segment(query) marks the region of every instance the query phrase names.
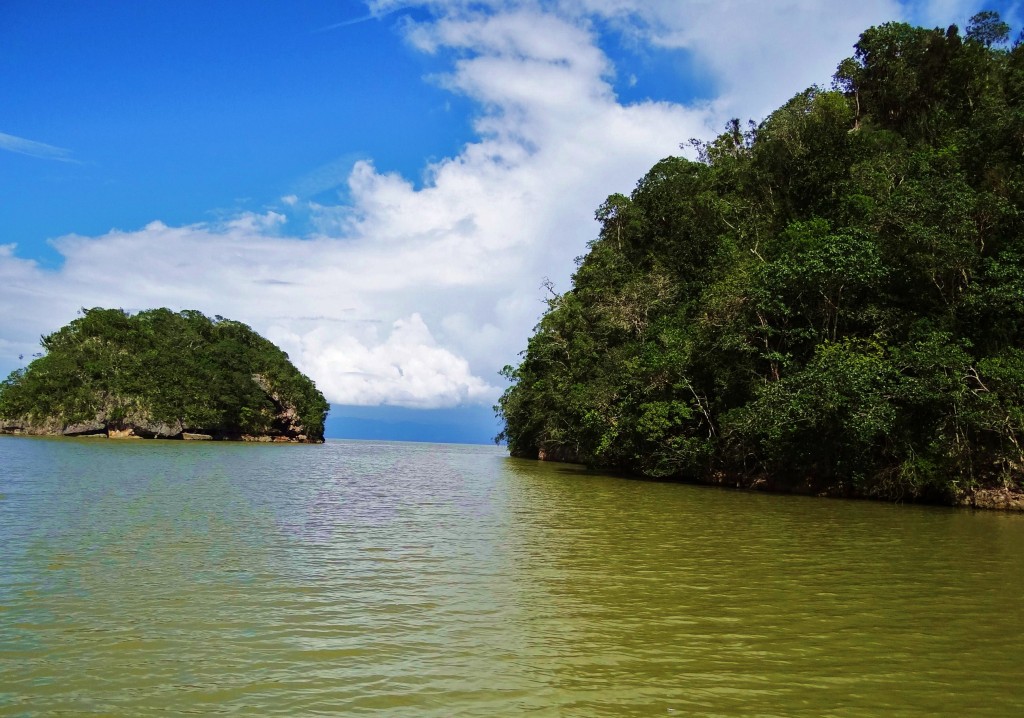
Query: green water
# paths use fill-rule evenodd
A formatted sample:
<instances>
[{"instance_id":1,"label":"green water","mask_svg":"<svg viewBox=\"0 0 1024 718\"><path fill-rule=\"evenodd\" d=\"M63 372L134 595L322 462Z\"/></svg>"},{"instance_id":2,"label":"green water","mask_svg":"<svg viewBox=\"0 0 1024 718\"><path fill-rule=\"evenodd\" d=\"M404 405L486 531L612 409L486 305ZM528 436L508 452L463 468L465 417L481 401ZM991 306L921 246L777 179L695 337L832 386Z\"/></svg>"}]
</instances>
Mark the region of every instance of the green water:
<instances>
[{"instance_id":1,"label":"green water","mask_svg":"<svg viewBox=\"0 0 1024 718\"><path fill-rule=\"evenodd\" d=\"M322 446L0 438L0 716L229 714L240 715L511 716L793 716L944 715L1011 716L1024 714L1024 557L1024 516L749 493L588 475L570 467L509 459L494 447L332 441Z\"/></svg>"}]
</instances>

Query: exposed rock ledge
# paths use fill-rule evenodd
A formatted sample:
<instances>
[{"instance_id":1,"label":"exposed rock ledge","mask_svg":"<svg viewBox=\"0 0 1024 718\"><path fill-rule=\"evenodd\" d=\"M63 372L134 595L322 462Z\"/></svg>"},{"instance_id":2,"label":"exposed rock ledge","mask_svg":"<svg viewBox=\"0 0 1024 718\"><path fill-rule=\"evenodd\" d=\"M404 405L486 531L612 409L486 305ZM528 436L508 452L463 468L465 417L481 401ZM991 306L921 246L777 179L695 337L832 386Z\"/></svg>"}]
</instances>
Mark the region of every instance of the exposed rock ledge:
<instances>
[{"instance_id":1,"label":"exposed rock ledge","mask_svg":"<svg viewBox=\"0 0 1024 718\"><path fill-rule=\"evenodd\" d=\"M1024 511L1024 492L1017 491L1006 487L975 489L965 492L958 501L958 505L982 509L988 509L1018 511Z\"/></svg>"},{"instance_id":2,"label":"exposed rock ledge","mask_svg":"<svg viewBox=\"0 0 1024 718\"><path fill-rule=\"evenodd\" d=\"M37 423L18 420L0 420L0 434L33 436L102 437L113 439L160 439L193 441L212 440L225 440L266 443L322 443L322 440L311 439L304 434L297 423L282 423L279 431L262 435L240 434L227 434L199 427L186 427L180 421L170 424L150 421L143 418L133 418L109 422L102 416L93 421L63 425L52 421Z\"/></svg>"},{"instance_id":3,"label":"exposed rock ledge","mask_svg":"<svg viewBox=\"0 0 1024 718\"><path fill-rule=\"evenodd\" d=\"M269 430L261 434L252 434L241 431L221 431L201 426L189 426L179 420L169 423L154 420L146 407L138 406L125 417L123 408L115 412L111 407L135 403L122 397L108 397L103 401L97 400L94 405L101 406L92 420L75 423L65 423L57 417L0 418L0 434L79 437L90 436L103 436L113 439L163 439L196 441L209 440L224 440L265 443L323 443L322 433L311 436L303 425L297 408L284 399L267 378L256 372L250 376L273 406L273 414L267 417Z\"/></svg>"}]
</instances>

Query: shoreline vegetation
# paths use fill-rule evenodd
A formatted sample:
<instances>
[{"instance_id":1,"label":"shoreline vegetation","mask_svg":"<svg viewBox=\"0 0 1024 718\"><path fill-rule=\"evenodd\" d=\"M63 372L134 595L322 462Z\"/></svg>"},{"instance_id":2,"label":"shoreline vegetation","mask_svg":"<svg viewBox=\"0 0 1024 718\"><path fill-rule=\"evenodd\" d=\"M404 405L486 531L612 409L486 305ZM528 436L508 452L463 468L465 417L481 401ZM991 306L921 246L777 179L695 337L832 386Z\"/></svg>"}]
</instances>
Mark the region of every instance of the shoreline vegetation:
<instances>
[{"instance_id":1,"label":"shoreline vegetation","mask_svg":"<svg viewBox=\"0 0 1024 718\"><path fill-rule=\"evenodd\" d=\"M213 320L196 311L148 310L132 315L118 309L82 309L82 316L42 340L44 351L26 367L15 371L0 384L0 434L48 436L105 436L112 439L226 440L260 442L324 443L324 423L329 406L312 381L293 366L284 352L244 324L216 316Z\"/></svg>"},{"instance_id":2,"label":"shoreline vegetation","mask_svg":"<svg viewBox=\"0 0 1024 718\"><path fill-rule=\"evenodd\" d=\"M812 476L801 481L787 477L780 481L777 477L762 475L715 473L702 476L671 476L661 477L641 474L635 471L606 469L610 473L631 479L674 482L748 491L754 491L826 498L858 500L884 498L858 493L855 488L847 486L823 487ZM883 499L898 503L903 502L988 510L1013 511L1024 511L1024 491L1018 487L1002 485L986 487L975 486L939 499L908 496L888 496ZM536 458L517 454L515 458L533 458L539 461L583 466L589 469L600 469L568 454L550 453L541 451Z\"/></svg>"},{"instance_id":3,"label":"shoreline vegetation","mask_svg":"<svg viewBox=\"0 0 1024 718\"><path fill-rule=\"evenodd\" d=\"M1009 26L988 10L973 16L964 31L889 23L868 29L836 71L831 89L811 86L757 124L732 120L714 141L689 141L697 160L671 156L657 163L628 196L613 193L595 213L602 229L577 264L570 290L558 294L549 283L548 306L518 363L501 371L512 382L495 408L505 427L498 437L514 456L581 463L598 470L655 478L814 494L1011 509L1024 507L1024 44L1009 42Z\"/></svg>"}]
</instances>

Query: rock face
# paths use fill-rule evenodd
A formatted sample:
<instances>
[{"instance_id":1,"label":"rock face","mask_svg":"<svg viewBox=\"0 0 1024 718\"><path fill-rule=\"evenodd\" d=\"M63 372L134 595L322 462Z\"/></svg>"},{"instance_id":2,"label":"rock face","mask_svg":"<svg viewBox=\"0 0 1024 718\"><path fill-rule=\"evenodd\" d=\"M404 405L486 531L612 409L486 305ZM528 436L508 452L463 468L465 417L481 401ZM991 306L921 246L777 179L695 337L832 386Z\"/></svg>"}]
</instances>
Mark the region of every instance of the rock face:
<instances>
[{"instance_id":1,"label":"rock face","mask_svg":"<svg viewBox=\"0 0 1024 718\"><path fill-rule=\"evenodd\" d=\"M975 489L969 491L960 498L958 505L982 509L990 509L1016 511L1024 511L1024 493L1008 487L1001 488Z\"/></svg>"},{"instance_id":2,"label":"rock face","mask_svg":"<svg viewBox=\"0 0 1024 718\"><path fill-rule=\"evenodd\" d=\"M92 420L68 424L62 424L55 420L0 419L0 434L79 437L88 436L105 436L112 439L228 440L258 442L323 443L323 439L311 439L299 418L296 408L284 401L265 378L259 375L253 375L253 380L267 395L275 407L275 414L271 423L271 428L266 434L227 434L208 427L184 425L180 420L170 423L153 420L144 410L138 410L125 417L113 419L105 412L101 412Z\"/></svg>"},{"instance_id":3,"label":"rock face","mask_svg":"<svg viewBox=\"0 0 1024 718\"><path fill-rule=\"evenodd\" d=\"M79 423L69 425L63 428L62 434L66 436L82 436L106 433L107 429L105 423L97 421Z\"/></svg>"},{"instance_id":4,"label":"rock face","mask_svg":"<svg viewBox=\"0 0 1024 718\"><path fill-rule=\"evenodd\" d=\"M547 446L539 448L537 458L542 461L547 461L565 463L584 463L578 453L572 447L564 446Z\"/></svg>"},{"instance_id":5,"label":"rock face","mask_svg":"<svg viewBox=\"0 0 1024 718\"><path fill-rule=\"evenodd\" d=\"M296 407L285 402L265 377L259 374L253 374L252 379L263 391L275 406L275 414L272 424L275 431L267 435L271 441L290 441L302 443L322 443L322 440L314 442L310 440L298 414ZM241 440L251 440L242 435ZM256 437L257 442L262 439Z\"/></svg>"}]
</instances>

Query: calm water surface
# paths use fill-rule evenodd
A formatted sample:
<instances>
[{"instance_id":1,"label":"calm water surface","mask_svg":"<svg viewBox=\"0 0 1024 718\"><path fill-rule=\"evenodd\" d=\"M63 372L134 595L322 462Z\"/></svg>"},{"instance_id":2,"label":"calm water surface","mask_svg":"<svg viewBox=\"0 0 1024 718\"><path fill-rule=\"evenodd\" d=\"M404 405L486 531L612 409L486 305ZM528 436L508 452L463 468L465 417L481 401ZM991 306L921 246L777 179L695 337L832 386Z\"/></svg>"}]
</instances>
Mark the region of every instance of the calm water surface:
<instances>
[{"instance_id":1,"label":"calm water surface","mask_svg":"<svg viewBox=\"0 0 1024 718\"><path fill-rule=\"evenodd\" d=\"M711 716L1024 715L1024 516L756 494L601 477L563 466L510 459L493 447L335 441L319 447L0 438L0 716L229 714L242 715L507 716Z\"/></svg>"}]
</instances>

